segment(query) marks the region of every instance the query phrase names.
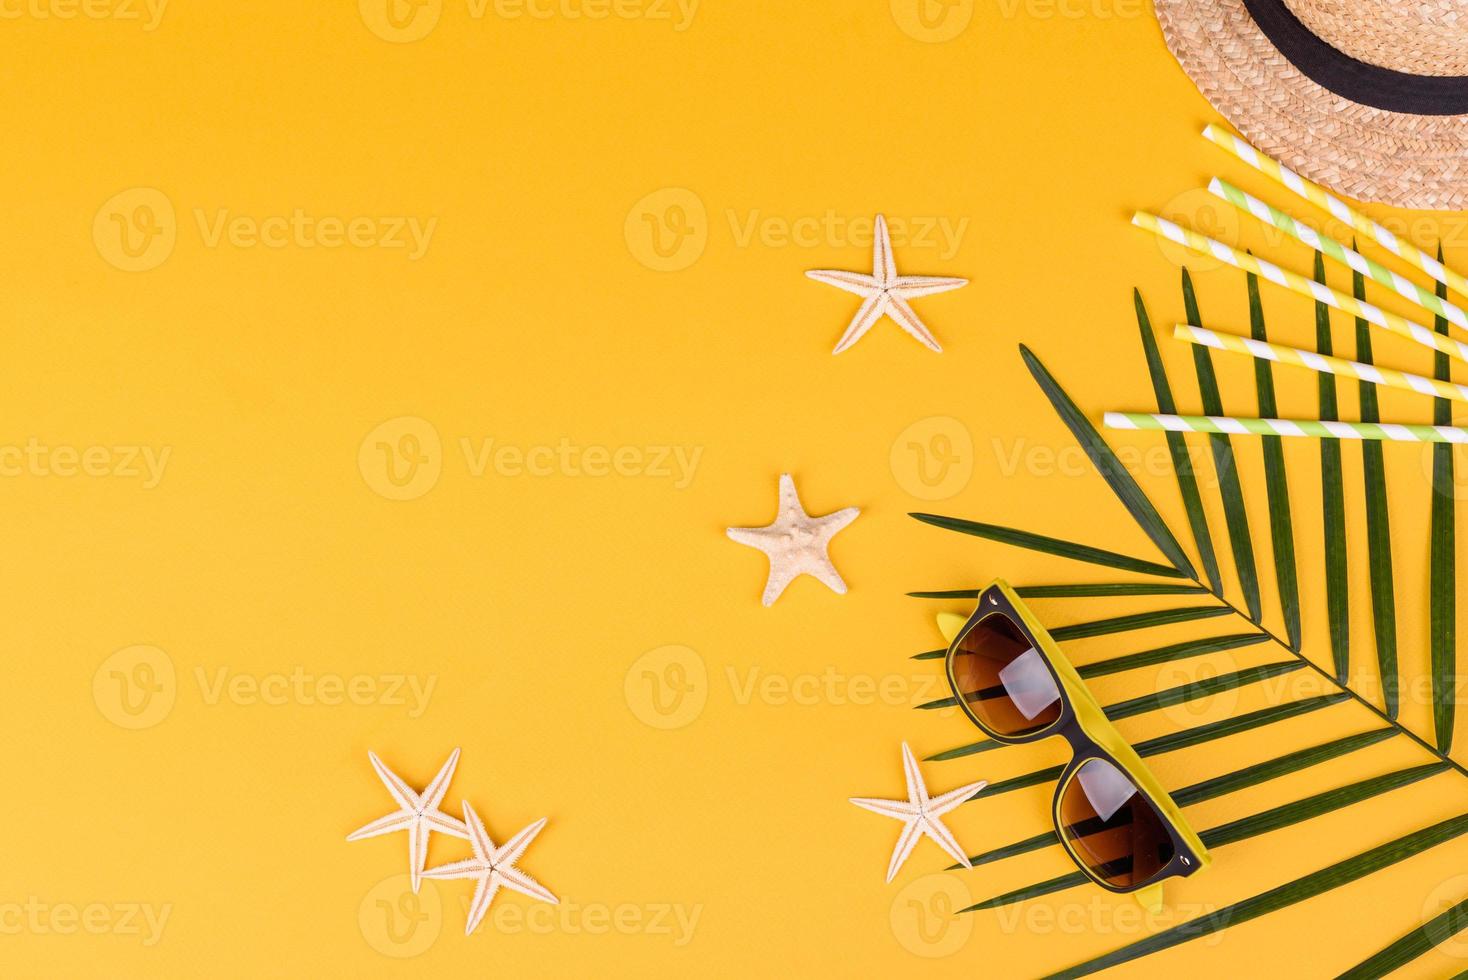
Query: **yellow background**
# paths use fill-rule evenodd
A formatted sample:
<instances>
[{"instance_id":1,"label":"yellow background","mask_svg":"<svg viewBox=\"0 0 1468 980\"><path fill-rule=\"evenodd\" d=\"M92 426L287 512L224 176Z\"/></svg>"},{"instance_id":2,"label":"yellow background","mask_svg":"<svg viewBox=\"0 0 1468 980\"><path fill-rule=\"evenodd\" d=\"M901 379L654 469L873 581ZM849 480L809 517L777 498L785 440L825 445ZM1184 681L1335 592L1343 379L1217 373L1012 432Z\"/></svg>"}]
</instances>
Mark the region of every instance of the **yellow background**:
<instances>
[{"instance_id":1,"label":"yellow background","mask_svg":"<svg viewBox=\"0 0 1468 980\"><path fill-rule=\"evenodd\" d=\"M509 974L1034 976L1142 936L1135 906L1080 888L1014 911L942 919L941 911L1068 870L1058 850L952 875L936 846L923 841L891 886L881 880L898 826L848 805L847 796L901 796L900 742L924 756L974 739L961 716L909 710L938 694L938 664L905 659L939 644L927 604L903 591L971 586L998 574L1023 585L1118 576L932 530L904 516L923 509L1004 523L1156 557L1104 486L1085 468L1015 352L1029 343L1089 412L1150 405L1129 293L1140 285L1159 325L1180 317L1176 257L1125 222L1132 207L1159 209L1308 269L1303 249L1255 234L1190 190L1217 171L1283 205L1282 195L1196 135L1213 114L1167 54L1149 10L1132 0L961 2L929 29L905 0L813 4L704 0L688 23L677 6L627 0L598 20L596 0L558 0L549 17L429 0L395 30L371 3L170 3L151 31L144 8L26 0L0 20L4 196L0 444L170 450L158 485L124 474L66 477L32 464L2 479L5 800L0 886L0 973L58 976ZM1350 966L1468 892L1461 841L1285 912L1129 967L1133 976L1326 975ZM390 809L366 751L421 787L456 745L464 752L445 807L471 799L498 841L542 815L551 821L521 863L565 903L546 920L521 896L503 893L478 934L461 935L469 882L427 883L418 907L400 902L403 836L346 844L345 833ZM1176 910L1214 909L1463 810L1468 793L1449 775L1217 853L1215 869L1168 892ZM857 303L801 276L807 268L868 269L869 241L844 224L879 212L963 229L956 241L897 238L902 271L971 277L971 287L917 303L947 353L932 355L886 321L840 359L828 354ZM791 471L811 512L863 508L832 548L849 596L802 578L771 610L759 606L765 559L724 539L722 528L770 521L779 472ZM700 454L693 477L473 474L460 440L515 446L681 447ZM1427 488L1422 453L1389 446L1404 671L1422 672ZM1364 709L1345 707L1154 760L1173 788L1374 724ZM209 237L219 213L255 221L299 211L312 217L436 220L427 251ZM1199 829L1426 758L1400 739L1187 811ZM297 670L333 684L410 675L436 685L420 718L405 704L265 703L248 685ZM1310 651L1324 651L1315 447L1289 446ZM440 439L437 481L413 500L390 500L372 432L404 416ZM975 853L1042 830L1050 791L1038 788L963 807L949 825ZM1314 692L1298 680L1126 721L1135 739ZM1103 702L1285 656L1257 647L1097 684ZM1059 761L1049 743L923 767L934 792ZM1209 323L1245 330L1242 279L1230 270L1200 270L1197 285ZM1134 434L1145 485L1191 549L1157 437ZM162 195L160 256L122 254L115 222ZM1078 662L1214 630L1206 624L1073 645ZM1271 288L1264 300L1280 340L1313 340L1309 306ZM1273 595L1256 444L1239 441L1267 594ZM946 433L960 455L950 484L925 490L915 449ZM1172 603L1087 601L1037 605L1056 624ZM1463 216L1401 216L1427 246L1441 233L1468 262ZM1229 407L1252 409L1250 365L1215 357ZM1404 976L1441 977L1468 966L1464 943L1418 961ZM1362 560L1359 452L1346 450L1355 572ZM1278 371L1284 411L1312 412L1315 381ZM1197 408L1187 352L1162 339L1185 408ZM126 905L168 912L161 937L123 927ZM1392 338L1377 341L1382 360L1423 371L1430 359ZM1355 665L1370 678L1369 612L1358 589ZM693 234L666 260L651 249L649 222ZM1386 418L1427 421L1424 400L1386 394ZM463 843L438 838L430 863L458 859ZM807 238L781 239L797 219L821 219ZM1429 711L1419 696L1403 712L1425 731ZM65 923L90 908L97 934ZM51 911L17 928L28 902Z\"/></svg>"}]
</instances>

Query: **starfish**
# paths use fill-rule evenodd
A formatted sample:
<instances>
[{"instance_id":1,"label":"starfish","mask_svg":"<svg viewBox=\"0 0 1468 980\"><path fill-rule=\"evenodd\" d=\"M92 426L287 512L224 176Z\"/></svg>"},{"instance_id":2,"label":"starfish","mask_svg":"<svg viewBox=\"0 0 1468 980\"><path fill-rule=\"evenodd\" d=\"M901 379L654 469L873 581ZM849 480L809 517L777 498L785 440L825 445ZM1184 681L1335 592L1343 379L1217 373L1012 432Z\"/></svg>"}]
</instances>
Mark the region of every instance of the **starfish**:
<instances>
[{"instance_id":1,"label":"starfish","mask_svg":"<svg viewBox=\"0 0 1468 980\"><path fill-rule=\"evenodd\" d=\"M423 877L438 879L475 879L477 883L475 893L468 911L465 934L472 934L480 923L501 885L528 896L553 904L559 904L558 897L513 865L548 821L543 818L524 828L501 847L495 848L482 821L468 802L463 801L463 812L474 857L427 870Z\"/></svg>"},{"instance_id":2,"label":"starfish","mask_svg":"<svg viewBox=\"0 0 1468 980\"><path fill-rule=\"evenodd\" d=\"M369 838L407 829L409 836L410 883L413 892L418 893L426 860L428 838L433 831L464 839L470 837L465 824L453 817L440 811L439 806L446 793L461 751L457 747L442 768L421 794L414 792L405 781L389 770L374 753L369 751L369 758L379 777L399 806L399 810L371 822L348 835L347 841Z\"/></svg>"},{"instance_id":3,"label":"starfish","mask_svg":"<svg viewBox=\"0 0 1468 980\"><path fill-rule=\"evenodd\" d=\"M885 880L890 883L921 837L927 835L966 868L973 866L940 818L971 798L988 785L987 781L973 782L935 798L930 798L914 757L905 741L902 746L908 798L904 801L862 798L853 798L849 801L869 811L902 820L905 825L892 854Z\"/></svg>"},{"instance_id":4,"label":"starfish","mask_svg":"<svg viewBox=\"0 0 1468 980\"><path fill-rule=\"evenodd\" d=\"M794 578L802 574L813 576L839 594L847 593L847 586L830 560L828 549L831 538L860 515L859 509L850 507L822 517L812 517L805 512L799 500L793 479L789 474L781 474L779 485L779 512L775 521L768 526L756 528L728 528L725 533L734 541L764 551L769 558L770 570L762 601L765 607L771 606Z\"/></svg>"},{"instance_id":5,"label":"starfish","mask_svg":"<svg viewBox=\"0 0 1468 980\"><path fill-rule=\"evenodd\" d=\"M813 270L806 273L807 277L863 297L864 301L833 351L837 355L853 345L885 315L920 342L934 351L942 353L942 348L909 304L908 300L957 289L967 285L968 279L945 277L902 276L897 275L888 229L884 216L878 215L875 220L873 271L872 275L834 270Z\"/></svg>"}]
</instances>

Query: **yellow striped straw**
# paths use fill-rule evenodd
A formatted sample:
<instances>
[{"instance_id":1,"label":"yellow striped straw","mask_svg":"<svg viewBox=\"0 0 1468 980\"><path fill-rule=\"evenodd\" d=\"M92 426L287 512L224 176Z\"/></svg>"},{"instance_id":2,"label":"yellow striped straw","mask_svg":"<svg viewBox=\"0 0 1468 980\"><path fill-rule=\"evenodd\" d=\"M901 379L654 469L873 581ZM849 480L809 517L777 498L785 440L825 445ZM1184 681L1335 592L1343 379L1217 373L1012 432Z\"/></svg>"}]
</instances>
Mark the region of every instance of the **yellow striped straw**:
<instances>
[{"instance_id":1,"label":"yellow striped straw","mask_svg":"<svg viewBox=\"0 0 1468 980\"><path fill-rule=\"evenodd\" d=\"M1401 239L1377 222L1361 214L1319 185L1303 177L1269 157L1250 144L1216 125L1210 124L1202 131L1205 138L1223 148L1360 233L1372 239L1393 254L1411 263L1437 281L1445 284L1462 294L1468 295L1468 279L1443 265L1432 256Z\"/></svg>"},{"instance_id":2,"label":"yellow striped straw","mask_svg":"<svg viewBox=\"0 0 1468 980\"><path fill-rule=\"evenodd\" d=\"M1328 420L1263 418L1116 412L1109 411L1104 414L1104 425L1112 429L1319 438L1404 442L1468 444L1468 429L1450 426L1388 423L1364 423Z\"/></svg>"},{"instance_id":3,"label":"yellow striped straw","mask_svg":"<svg viewBox=\"0 0 1468 980\"><path fill-rule=\"evenodd\" d=\"M1338 292L1325 285L1233 248L1223 243L1181 227L1170 221L1144 212L1137 212L1133 217L1133 223L1158 235L1338 309L1468 363L1468 345L1368 303Z\"/></svg>"},{"instance_id":4,"label":"yellow striped straw","mask_svg":"<svg viewBox=\"0 0 1468 980\"><path fill-rule=\"evenodd\" d=\"M1417 375L1235 335L1222 333L1184 324L1176 324L1173 335L1178 339L1221 350L1246 354L1270 361L1304 367L1322 373L1336 375L1427 395L1468 402L1468 386L1432 379Z\"/></svg>"}]
</instances>

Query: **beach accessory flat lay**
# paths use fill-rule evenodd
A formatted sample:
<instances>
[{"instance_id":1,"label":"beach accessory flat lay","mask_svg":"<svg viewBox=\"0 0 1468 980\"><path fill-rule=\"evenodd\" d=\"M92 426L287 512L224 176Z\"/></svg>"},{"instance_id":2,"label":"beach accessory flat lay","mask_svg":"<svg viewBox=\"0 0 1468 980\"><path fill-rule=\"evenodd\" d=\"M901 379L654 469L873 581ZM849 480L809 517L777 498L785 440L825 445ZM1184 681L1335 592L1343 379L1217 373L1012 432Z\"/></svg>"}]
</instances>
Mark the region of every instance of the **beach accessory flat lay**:
<instances>
[{"instance_id":1,"label":"beach accessory flat lay","mask_svg":"<svg viewBox=\"0 0 1468 980\"><path fill-rule=\"evenodd\" d=\"M1082 873L1108 891L1131 893L1158 886L1165 878L1191 875L1209 866L1208 852L1168 794L1106 716L1047 629L1007 583L998 580L980 592L974 612L952 638L945 656L945 671L955 699L973 723L998 743L1021 744L1058 736L1069 742L1073 755L1057 781L1052 814L1061 842ZM1144 904L1160 904L1159 892Z\"/></svg>"},{"instance_id":2,"label":"beach accessory flat lay","mask_svg":"<svg viewBox=\"0 0 1468 980\"><path fill-rule=\"evenodd\" d=\"M779 481L779 510L775 521L763 527L731 527L726 529L727 537L737 542L764 552L769 560L769 573L762 599L763 606L770 607L794 579L803 574L812 576L839 594L847 593L847 586L829 557L829 544L834 535L854 521L860 512L858 508L851 507L820 517L814 517L806 513L800 501L791 474L782 474Z\"/></svg>"},{"instance_id":3,"label":"beach accessory flat lay","mask_svg":"<svg viewBox=\"0 0 1468 980\"><path fill-rule=\"evenodd\" d=\"M909 304L909 300L958 289L968 284L968 280L953 277L906 276L898 274L885 216L878 214L875 221L873 252L873 272L869 274L830 270L813 270L806 273L808 277L862 297L863 302L832 353L838 355L853 345L885 316L931 350L941 353L942 348Z\"/></svg>"},{"instance_id":4,"label":"beach accessory flat lay","mask_svg":"<svg viewBox=\"0 0 1468 980\"><path fill-rule=\"evenodd\" d=\"M1452 210L1468 207L1468 5L1461 0L1155 0L1156 14L1169 49L1206 98L1251 141L1295 171L1353 198L1411 208Z\"/></svg>"},{"instance_id":5,"label":"beach accessory flat lay","mask_svg":"<svg viewBox=\"0 0 1468 980\"><path fill-rule=\"evenodd\" d=\"M935 797L929 795L916 760L907 744L903 742L902 749L907 795L907 800L893 800L870 798L851 798L850 802L866 810L903 821L904 827L892 852L885 880L890 883L922 837L927 836L965 867L970 866L968 858L942 820L942 816L973 798L987 785L986 781L973 782Z\"/></svg>"},{"instance_id":6,"label":"beach accessory flat lay","mask_svg":"<svg viewBox=\"0 0 1468 980\"><path fill-rule=\"evenodd\" d=\"M1317 251L1309 277L1142 212L1134 223L1244 272L1249 322L1224 333L1204 317L1190 272L1182 269L1181 318L1170 334L1190 345L1196 394L1177 394L1140 292L1133 291L1135 312L1154 407L1104 413L1108 428L1163 432L1186 524L1181 536L1162 515L1128 466L1034 353L1020 346L1023 363L1112 493L1160 556L1119 552L1016 528L936 514L911 515L930 526L1124 574L1126 581L1028 586L998 593L961 588L910 593L929 600L979 599L980 608L959 626L951 612L937 614L948 648L916 655L915 660L945 659L953 695L918 707L961 706L989 737L929 755L931 761L960 760L1064 727L1063 695L1082 689L1079 682L1253 647L1266 660L1171 687L1140 686L1138 695L1091 708L1107 724L1292 674L1301 675L1304 695L1270 699L1265 707L1163 732L1125 749L1138 759L1184 752L1248 731L1279 733L1279 753L1163 794L1165 816L1395 740L1416 757L1381 775L1358 773L1334 788L1302 796L1281 787L1285 800L1191 834L1189 844L1213 853L1295 826L1387 796L1411 822L1385 833L1367 817L1359 821L1357 851L1331 865L1312 864L1241 898L1051 974L1055 978L1086 977L1302 904L1468 835L1468 815L1457 805L1436 806L1468 768L1454 757L1459 681L1456 447L1468 430L1452 424L1452 404L1468 398L1452 371L1468 349L1452 335L1465 317L1447 293L1467 281L1435 258L1217 127L1204 134L1382 249L1432 277L1432 289L1220 179L1210 182L1212 193ZM1004 601L1150 597L1185 602L1068 624L1050 633L1071 651L1085 639L1197 622L1184 639L1137 652L1079 661L1071 672L1045 642L1041 620L1015 614L975 642L963 636L981 624L987 595ZM1062 802L1077 767L1075 760L989 784L978 803L1014 790L1055 783L1055 829L969 855L973 867L1059 846L1082 871L1034 881L967 906L965 914L1004 908L1096 881L1117 855L1078 848ZM1468 900L1454 889L1454 905L1431 911L1397 909L1394 939L1340 976L1378 978L1436 950L1468 927ZM1293 327L1297 338L1313 327L1314 348L1271 343L1260 282L1272 282L1315 300L1312 322ZM1394 527L1394 500L1427 511L1422 590L1404 604L1393 556L1416 536ZM1319 418L1279 419L1273 363L1315 370ZM1245 395L1258 417L1229 413L1211 357L1212 348L1254 357L1253 384ZM1387 386L1432 398L1432 412L1422 422L1381 422L1377 394ZM1377 366L1372 345L1377 330L1414 342L1424 362L1421 374ZM1389 481L1385 442L1419 443L1430 480ZM1348 722L1350 734L1298 744L1282 723L1320 712ZM1385 288L1430 316L1403 317L1368 302L1368 286ZM1309 521L1296 521L1291 486L1302 481L1322 502ZM1217 482L1203 485L1189 439L1204 438ZM1427 655L1398 655L1404 631L1425 628ZM1333 313L1349 315L1352 356L1339 356ZM1342 379L1351 379L1360 421L1340 420ZM1317 453L1285 453L1284 436L1313 436ZM1347 268L1349 284L1329 285L1327 259ZM1238 456L1257 452L1262 458L1262 481ZM1183 415L1178 400L1197 396L1202 412ZM1259 513L1267 513L1267 544L1256 541ZM1315 537L1317 547L1296 551L1301 534ZM1213 508L1223 513L1224 534L1209 520ZM1104 807L1088 792L1085 801L1098 816ZM1354 476L1344 456L1361 453ZM1153 908L1144 881L1138 901ZM1165 848L1149 862L1165 869ZM967 646L983 659L964 663ZM1366 628L1352 615L1365 605ZM1366 520L1347 519L1354 506Z\"/></svg>"}]
</instances>

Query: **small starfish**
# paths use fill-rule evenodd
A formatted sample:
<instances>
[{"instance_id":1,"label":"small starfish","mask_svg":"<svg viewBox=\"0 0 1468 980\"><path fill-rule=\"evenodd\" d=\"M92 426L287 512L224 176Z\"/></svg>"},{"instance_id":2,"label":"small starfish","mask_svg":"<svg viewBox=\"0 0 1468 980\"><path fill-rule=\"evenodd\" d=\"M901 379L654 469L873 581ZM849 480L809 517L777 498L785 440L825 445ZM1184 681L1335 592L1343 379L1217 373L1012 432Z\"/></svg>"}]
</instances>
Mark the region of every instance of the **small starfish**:
<instances>
[{"instance_id":1,"label":"small starfish","mask_svg":"<svg viewBox=\"0 0 1468 980\"><path fill-rule=\"evenodd\" d=\"M414 792L405 781L389 770L374 753L369 751L369 758L380 779L401 809L367 824L348 835L347 840L353 841L382 835L400 830L407 830L409 835L410 884L414 894L419 891L421 877L426 862L427 846L430 833L437 832L463 839L469 838L468 828L460 820L438 810L446 793L461 751L457 747L442 768L421 794Z\"/></svg>"},{"instance_id":2,"label":"small starfish","mask_svg":"<svg viewBox=\"0 0 1468 980\"><path fill-rule=\"evenodd\" d=\"M831 538L860 515L859 509L850 507L822 517L812 517L805 512L799 500L792 476L782 473L779 484L779 512L773 524L756 528L728 528L725 533L734 541L764 551L770 560L769 576L762 600L764 606L771 606L794 578L802 574L813 576L839 594L847 593L847 586L830 560L828 549Z\"/></svg>"},{"instance_id":3,"label":"small starfish","mask_svg":"<svg viewBox=\"0 0 1468 980\"><path fill-rule=\"evenodd\" d=\"M966 868L973 866L940 818L971 798L988 785L987 781L973 782L930 800L915 759L905 741L902 746L908 801L861 798L853 798L849 801L869 811L902 820L905 825L892 854L885 880L890 883L921 837L927 835Z\"/></svg>"},{"instance_id":4,"label":"small starfish","mask_svg":"<svg viewBox=\"0 0 1468 980\"><path fill-rule=\"evenodd\" d=\"M942 353L942 348L909 304L908 300L957 289L967 285L968 279L945 277L902 276L897 275L888 229L884 216L878 215L875 221L873 271L872 275L834 270L814 270L806 273L807 277L863 297L864 301L833 351L837 355L854 344L885 315L920 342L934 351Z\"/></svg>"},{"instance_id":5,"label":"small starfish","mask_svg":"<svg viewBox=\"0 0 1468 980\"><path fill-rule=\"evenodd\" d=\"M475 857L426 870L423 877L438 879L475 879L477 883L475 893L468 911L465 934L472 934L480 923L501 885L528 896L553 904L559 904L558 897L513 865L548 821L544 817L523 829L499 848L495 848L482 821L468 802L463 801L463 813Z\"/></svg>"}]
</instances>

